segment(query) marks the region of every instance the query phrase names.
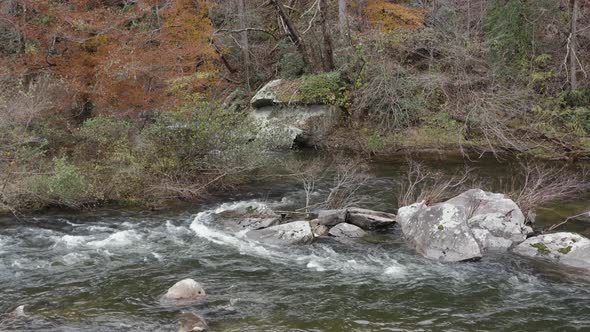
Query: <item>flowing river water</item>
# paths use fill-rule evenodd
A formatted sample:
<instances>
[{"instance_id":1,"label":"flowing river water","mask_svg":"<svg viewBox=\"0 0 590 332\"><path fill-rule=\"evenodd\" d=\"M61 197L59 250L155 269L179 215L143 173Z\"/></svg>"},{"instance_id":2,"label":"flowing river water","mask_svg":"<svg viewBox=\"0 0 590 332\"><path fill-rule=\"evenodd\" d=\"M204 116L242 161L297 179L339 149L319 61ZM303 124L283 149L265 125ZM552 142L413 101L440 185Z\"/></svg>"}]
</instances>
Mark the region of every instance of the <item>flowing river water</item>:
<instances>
[{"instance_id":1,"label":"flowing river water","mask_svg":"<svg viewBox=\"0 0 590 332\"><path fill-rule=\"evenodd\" d=\"M566 272L559 267L525 259L508 253L488 256L477 262L444 264L421 258L406 246L397 228L372 236L361 243L343 244L326 239L307 246L272 246L249 241L222 230L208 219L209 212L242 204L267 204L272 207L286 209L300 205L303 194L298 182L277 179L255 182L237 193L220 197L214 202L161 211L103 209L84 213L48 213L31 216L17 222L7 217L0 222L0 313L7 313L24 304L27 318L0 314L0 330L31 331L177 331L180 311L197 312L208 320L212 331L580 331L590 331L590 281L576 273ZM404 173L404 162L374 162L371 171L375 176L362 193L364 207L395 212L397 181ZM182 308L162 306L157 299L173 284L184 278L192 278L203 284L210 297L202 303ZM574 200L553 204L540 212L537 228L560 221L561 217L590 207L590 196L583 195ZM514 164L488 160L474 163L482 180L499 190L507 183ZM432 166L449 171L461 169L463 160L431 161ZM590 237L590 228L582 223L572 223L566 227Z\"/></svg>"}]
</instances>

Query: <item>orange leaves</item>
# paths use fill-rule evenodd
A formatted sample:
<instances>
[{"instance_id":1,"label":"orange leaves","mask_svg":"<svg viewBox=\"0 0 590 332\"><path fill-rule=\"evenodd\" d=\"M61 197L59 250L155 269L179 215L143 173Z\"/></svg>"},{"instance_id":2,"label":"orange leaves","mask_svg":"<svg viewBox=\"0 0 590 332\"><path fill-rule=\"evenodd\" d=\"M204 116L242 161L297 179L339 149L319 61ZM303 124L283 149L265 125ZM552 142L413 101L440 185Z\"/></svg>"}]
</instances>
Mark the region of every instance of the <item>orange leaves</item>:
<instances>
[{"instance_id":1,"label":"orange leaves","mask_svg":"<svg viewBox=\"0 0 590 332\"><path fill-rule=\"evenodd\" d=\"M423 26L426 14L426 11L422 9L409 7L404 5L395 3L390 0L369 0L365 8L365 12L370 23L379 27L384 31L389 31L401 28L404 29L415 29Z\"/></svg>"},{"instance_id":2,"label":"orange leaves","mask_svg":"<svg viewBox=\"0 0 590 332\"><path fill-rule=\"evenodd\" d=\"M72 0L66 1L44 0L16 0L27 4L27 12L21 11L10 17L16 30L23 32L24 40L22 49L11 53L0 53L0 67L10 63L11 75L21 75L50 70L55 76L65 78L69 85L77 87L73 92L85 100L90 99L98 112L119 112L132 113L150 108L164 110L174 107L174 101L179 93L191 93L205 90L215 81L217 56L209 42L212 31L205 0L142 0L135 2L119 0Z\"/></svg>"}]
</instances>

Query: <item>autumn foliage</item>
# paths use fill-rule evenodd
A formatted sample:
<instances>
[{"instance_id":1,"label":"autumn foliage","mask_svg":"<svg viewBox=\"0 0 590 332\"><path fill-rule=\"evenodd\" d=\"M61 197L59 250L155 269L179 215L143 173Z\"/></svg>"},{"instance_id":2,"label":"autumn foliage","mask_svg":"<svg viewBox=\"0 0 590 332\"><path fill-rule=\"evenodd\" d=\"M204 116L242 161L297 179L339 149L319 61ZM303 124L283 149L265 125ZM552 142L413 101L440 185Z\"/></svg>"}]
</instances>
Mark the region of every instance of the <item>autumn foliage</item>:
<instances>
[{"instance_id":1,"label":"autumn foliage","mask_svg":"<svg viewBox=\"0 0 590 332\"><path fill-rule=\"evenodd\" d=\"M15 31L16 48L3 52L0 61L3 69L1 75L16 77L29 77L48 72L67 81L72 99L79 108L92 108L104 113L113 112L132 113L144 110L165 110L173 106L179 92L188 93L204 90L215 76L214 62L217 56L209 45L209 40L212 30L205 1L179 0L169 2L150 0L133 2L112 0L76 0L66 1L44 0L8 0L10 6L2 9L0 31Z\"/></svg>"},{"instance_id":2,"label":"autumn foliage","mask_svg":"<svg viewBox=\"0 0 590 332\"><path fill-rule=\"evenodd\" d=\"M369 22L373 25L379 26L384 31L389 31L401 28L406 29L415 29L421 27L424 23L426 12L424 9L418 8L414 8L392 2L389 0L369 0L365 8L365 12L368 18Z\"/></svg>"}]
</instances>

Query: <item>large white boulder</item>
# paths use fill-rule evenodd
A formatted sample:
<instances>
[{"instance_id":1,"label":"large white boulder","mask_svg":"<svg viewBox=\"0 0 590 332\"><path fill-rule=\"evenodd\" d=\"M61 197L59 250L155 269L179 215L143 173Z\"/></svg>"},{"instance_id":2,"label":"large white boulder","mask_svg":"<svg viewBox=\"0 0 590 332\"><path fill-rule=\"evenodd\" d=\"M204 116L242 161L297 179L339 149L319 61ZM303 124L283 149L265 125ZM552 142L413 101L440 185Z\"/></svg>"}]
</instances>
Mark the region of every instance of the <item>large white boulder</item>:
<instances>
[{"instance_id":1,"label":"large white boulder","mask_svg":"<svg viewBox=\"0 0 590 332\"><path fill-rule=\"evenodd\" d=\"M532 228L525 224L525 216L515 202L506 196L502 194L486 192L480 189L471 189L447 201L446 203L461 207L466 211L469 225L483 250L506 250L515 243L519 243L525 240L528 234L532 233Z\"/></svg>"},{"instance_id":2,"label":"large white boulder","mask_svg":"<svg viewBox=\"0 0 590 332\"><path fill-rule=\"evenodd\" d=\"M398 223L400 223L404 235L417 252L425 257L446 262L451 262L475 259L482 257L482 252L467 223L466 213L463 209L450 204L440 204L429 207L422 203L418 203L413 205L400 208L397 215Z\"/></svg>"},{"instance_id":3,"label":"large white boulder","mask_svg":"<svg viewBox=\"0 0 590 332\"><path fill-rule=\"evenodd\" d=\"M416 249L420 253L426 257L444 261L457 261L481 257L487 251L503 251L525 240L528 234L532 232L531 228L525 225L525 218L522 212L515 202L502 194L491 193L478 189L471 189L445 202L428 207L423 202L400 208L397 217L397 222L401 224L403 234Z\"/></svg>"}]
</instances>

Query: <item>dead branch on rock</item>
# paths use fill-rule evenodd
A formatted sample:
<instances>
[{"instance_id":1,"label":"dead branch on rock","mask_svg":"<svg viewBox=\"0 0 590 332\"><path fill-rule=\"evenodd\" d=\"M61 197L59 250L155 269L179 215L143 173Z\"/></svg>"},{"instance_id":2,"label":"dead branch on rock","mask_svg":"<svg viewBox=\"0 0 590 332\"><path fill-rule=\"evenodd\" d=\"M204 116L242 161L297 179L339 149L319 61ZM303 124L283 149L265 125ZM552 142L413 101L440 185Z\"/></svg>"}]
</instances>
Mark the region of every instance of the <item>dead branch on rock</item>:
<instances>
[{"instance_id":1,"label":"dead branch on rock","mask_svg":"<svg viewBox=\"0 0 590 332\"><path fill-rule=\"evenodd\" d=\"M370 176L366 172L367 166L364 162L357 160L351 160L351 161L336 166L336 174L333 180L333 185L327 198L322 204L326 208L330 209L345 208L353 205L358 204L357 193L366 183Z\"/></svg>"},{"instance_id":2,"label":"dead branch on rock","mask_svg":"<svg viewBox=\"0 0 590 332\"><path fill-rule=\"evenodd\" d=\"M535 209L549 202L560 200L585 191L590 190L590 181L588 172L584 170L577 172L569 169L565 166L561 167L547 166L537 164L533 165L528 163L521 165L521 172L517 175L521 178L522 184L514 186L515 180L513 180L513 187L509 195L518 205L526 216L534 211Z\"/></svg>"},{"instance_id":3,"label":"dead branch on rock","mask_svg":"<svg viewBox=\"0 0 590 332\"><path fill-rule=\"evenodd\" d=\"M437 171L434 171L417 162L411 161L409 164L409 168L404 181L400 182L400 189L398 197L398 206L400 207L423 201L427 204L441 202L458 194L466 188L466 184L471 178L471 169L467 168L462 172L449 176Z\"/></svg>"},{"instance_id":4,"label":"dead branch on rock","mask_svg":"<svg viewBox=\"0 0 590 332\"><path fill-rule=\"evenodd\" d=\"M548 233L563 225L572 220L575 220L581 217L588 216L586 217L590 217L590 211L587 211L582 213L568 217L563 221L562 222L551 226L542 232L544 235L544 233Z\"/></svg>"}]
</instances>

